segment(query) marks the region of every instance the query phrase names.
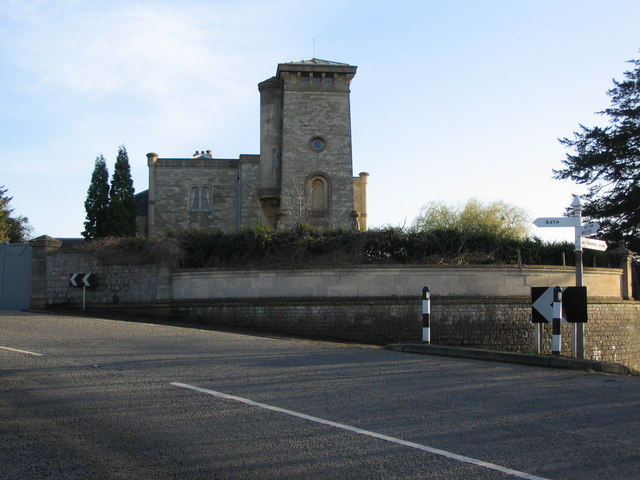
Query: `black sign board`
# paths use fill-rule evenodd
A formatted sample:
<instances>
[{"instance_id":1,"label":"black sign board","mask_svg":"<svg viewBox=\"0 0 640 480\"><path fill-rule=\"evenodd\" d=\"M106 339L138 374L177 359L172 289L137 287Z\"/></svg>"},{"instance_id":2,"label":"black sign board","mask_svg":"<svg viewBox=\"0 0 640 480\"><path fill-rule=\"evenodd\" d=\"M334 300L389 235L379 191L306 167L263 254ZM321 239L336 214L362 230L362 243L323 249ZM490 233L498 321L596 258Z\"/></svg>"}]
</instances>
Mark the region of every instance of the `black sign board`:
<instances>
[{"instance_id":1,"label":"black sign board","mask_svg":"<svg viewBox=\"0 0 640 480\"><path fill-rule=\"evenodd\" d=\"M96 282L95 275L90 272L88 273L72 273L69 278L70 286L77 287L94 287Z\"/></svg>"},{"instance_id":2,"label":"black sign board","mask_svg":"<svg viewBox=\"0 0 640 480\"><path fill-rule=\"evenodd\" d=\"M562 287L562 321L572 323L586 323L588 318L587 309L587 292L586 287ZM555 287L531 287L532 313L532 323L552 323L553 317L553 291Z\"/></svg>"}]
</instances>

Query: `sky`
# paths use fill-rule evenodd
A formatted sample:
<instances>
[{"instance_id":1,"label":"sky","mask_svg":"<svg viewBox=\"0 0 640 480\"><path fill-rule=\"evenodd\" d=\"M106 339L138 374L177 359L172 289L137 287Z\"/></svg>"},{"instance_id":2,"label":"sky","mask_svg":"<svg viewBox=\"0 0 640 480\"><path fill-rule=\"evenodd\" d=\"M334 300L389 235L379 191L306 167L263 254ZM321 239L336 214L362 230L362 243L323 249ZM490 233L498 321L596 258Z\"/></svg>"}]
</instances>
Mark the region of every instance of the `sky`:
<instances>
[{"instance_id":1,"label":"sky","mask_svg":"<svg viewBox=\"0 0 640 480\"><path fill-rule=\"evenodd\" d=\"M241 154L259 154L259 95L257 84L275 74L278 63L317 58L357 65L358 71L350 87L354 174L369 172L368 215L369 227L409 227L424 205L433 200L460 206L473 197L483 202L501 200L526 210L531 218L561 216L575 194L585 193L587 187L552 178L568 152L557 139L571 136L581 126L606 125L606 117L596 113L610 106L607 92L631 65L625 62L640 57L640 2L634 0L422 0L418 1L308 0L0 0L0 184L7 188L15 214L28 217L34 236L80 237L85 219L84 203L96 157L103 154L111 174L119 145L127 146L136 193L148 189L147 152L156 152L162 157L190 157L194 150L212 149L215 158L237 158ZM532 234L550 241L573 240L573 230L532 227Z\"/></svg>"}]
</instances>

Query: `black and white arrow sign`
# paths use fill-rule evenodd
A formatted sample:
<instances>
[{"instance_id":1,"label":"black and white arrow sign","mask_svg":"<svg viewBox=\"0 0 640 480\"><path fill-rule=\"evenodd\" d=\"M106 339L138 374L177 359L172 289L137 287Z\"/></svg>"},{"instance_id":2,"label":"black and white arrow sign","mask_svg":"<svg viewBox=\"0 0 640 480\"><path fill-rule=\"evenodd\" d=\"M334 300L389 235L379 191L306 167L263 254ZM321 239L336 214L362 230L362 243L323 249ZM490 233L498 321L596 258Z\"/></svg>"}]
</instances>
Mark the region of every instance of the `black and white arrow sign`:
<instances>
[{"instance_id":1,"label":"black and white arrow sign","mask_svg":"<svg viewBox=\"0 0 640 480\"><path fill-rule=\"evenodd\" d=\"M553 287L534 287L531 289L532 303L532 323L552 323L553 317Z\"/></svg>"},{"instance_id":2,"label":"black and white arrow sign","mask_svg":"<svg viewBox=\"0 0 640 480\"><path fill-rule=\"evenodd\" d=\"M95 283L93 274L90 272L86 273L72 273L69 278L70 285L74 287L89 287L94 286Z\"/></svg>"},{"instance_id":3,"label":"black and white arrow sign","mask_svg":"<svg viewBox=\"0 0 640 480\"><path fill-rule=\"evenodd\" d=\"M586 323L588 318L587 309L587 294L586 287L562 287L562 321L572 323ZM553 317L553 293L554 287L531 287L532 319L532 323L552 323Z\"/></svg>"}]
</instances>

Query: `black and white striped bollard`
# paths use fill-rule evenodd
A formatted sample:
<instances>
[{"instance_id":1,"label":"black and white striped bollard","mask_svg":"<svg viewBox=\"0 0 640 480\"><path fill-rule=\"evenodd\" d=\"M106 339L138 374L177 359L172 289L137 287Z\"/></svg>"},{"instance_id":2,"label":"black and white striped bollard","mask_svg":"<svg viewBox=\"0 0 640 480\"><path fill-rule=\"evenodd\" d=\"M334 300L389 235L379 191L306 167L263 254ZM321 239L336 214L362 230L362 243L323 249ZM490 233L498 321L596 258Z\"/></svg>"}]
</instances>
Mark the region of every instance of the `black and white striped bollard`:
<instances>
[{"instance_id":1,"label":"black and white striped bollard","mask_svg":"<svg viewBox=\"0 0 640 480\"><path fill-rule=\"evenodd\" d=\"M553 314L552 327L552 355L560 355L561 351L561 329L562 307L562 288L558 286L554 288L552 310Z\"/></svg>"},{"instance_id":2,"label":"black and white striped bollard","mask_svg":"<svg viewBox=\"0 0 640 480\"><path fill-rule=\"evenodd\" d=\"M422 340L428 344L430 343L430 292L429 287L423 287L422 306L422 318L423 322L422 335Z\"/></svg>"}]
</instances>

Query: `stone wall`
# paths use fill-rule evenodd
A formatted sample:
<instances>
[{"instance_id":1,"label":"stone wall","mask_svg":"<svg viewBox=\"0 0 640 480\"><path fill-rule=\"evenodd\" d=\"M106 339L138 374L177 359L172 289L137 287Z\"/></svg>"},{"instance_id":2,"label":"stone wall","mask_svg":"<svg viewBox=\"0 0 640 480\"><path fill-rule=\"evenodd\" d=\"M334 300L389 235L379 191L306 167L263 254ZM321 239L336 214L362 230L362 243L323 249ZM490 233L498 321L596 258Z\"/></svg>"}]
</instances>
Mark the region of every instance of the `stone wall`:
<instances>
[{"instance_id":1,"label":"stone wall","mask_svg":"<svg viewBox=\"0 0 640 480\"><path fill-rule=\"evenodd\" d=\"M420 343L422 334L421 297L409 297L361 298L229 299L172 303L172 316L186 320L206 323L216 327L245 328L279 333L376 344L401 343ZM433 344L468 347L515 352L534 352L534 327L531 321L531 307L529 298L477 298L433 297L431 315L431 336ZM589 320L585 326L585 358L589 359L619 363L640 371L640 302L595 299L588 306ZM571 324L562 324L562 355L571 356ZM551 325L545 327L545 353L551 353Z\"/></svg>"},{"instance_id":2,"label":"stone wall","mask_svg":"<svg viewBox=\"0 0 640 480\"><path fill-rule=\"evenodd\" d=\"M359 298L299 298L295 299L231 299L203 302L192 302L184 301L172 303L172 316L192 321L202 322L219 327L241 328L309 337L376 344L382 344L402 342L416 342L420 338L421 329L417 313L419 308L417 299Z\"/></svg>"},{"instance_id":3,"label":"stone wall","mask_svg":"<svg viewBox=\"0 0 640 480\"><path fill-rule=\"evenodd\" d=\"M531 320L531 306L528 298L484 298L447 298L432 302L432 337L437 344L484 348L505 351L534 351L534 332ZM585 358L595 360L622 363L640 371L640 302L614 300L598 298L589 300L588 311L588 321L585 325ZM572 324L562 324L562 354L571 355ZM551 351L551 325L545 325L545 342L544 349L547 353Z\"/></svg>"},{"instance_id":4,"label":"stone wall","mask_svg":"<svg viewBox=\"0 0 640 480\"><path fill-rule=\"evenodd\" d=\"M158 158L156 154L149 154L149 217L149 235L153 237L171 229L197 229L201 231L214 231L218 229L234 229L243 224L255 224L259 223L261 213L257 196L257 189L259 173L259 155L241 155L239 159L216 159L198 156L194 158ZM210 192L209 207L201 211L193 211L189 203L191 193L193 188L201 189L206 188Z\"/></svg>"},{"instance_id":5,"label":"stone wall","mask_svg":"<svg viewBox=\"0 0 640 480\"><path fill-rule=\"evenodd\" d=\"M63 305L68 306L82 306L83 289L70 286L69 276L73 273L83 273L92 272L95 277L96 286L86 289L86 304L90 306L141 304L151 304L170 300L170 270L167 266L149 265L113 265L101 263L94 255L80 254L66 254L47 255L46 262L46 271L45 294L47 306Z\"/></svg>"},{"instance_id":6,"label":"stone wall","mask_svg":"<svg viewBox=\"0 0 640 480\"><path fill-rule=\"evenodd\" d=\"M401 298L328 298L217 300L205 302L173 302L172 316L191 321L202 322L218 327L232 327L338 340L377 344L400 343L420 343L422 335L421 298L417 296ZM431 336L433 344L455 346L512 352L534 352L534 327L531 321L531 306L529 298L436 298L432 299ZM585 326L585 359L621 363L640 372L640 302L595 299L588 306L589 320ZM571 356L571 324L562 324L562 355ZM551 325L545 327L545 344L543 352L551 353Z\"/></svg>"},{"instance_id":7,"label":"stone wall","mask_svg":"<svg viewBox=\"0 0 640 480\"><path fill-rule=\"evenodd\" d=\"M587 358L624 364L640 372L640 302L602 302L600 303L590 304L588 309L589 321L585 327L585 346Z\"/></svg>"},{"instance_id":8,"label":"stone wall","mask_svg":"<svg viewBox=\"0 0 640 480\"><path fill-rule=\"evenodd\" d=\"M163 265L115 265L105 263L93 255L63 252L55 239L41 237L32 242L33 253L32 308L81 309L82 289L69 286L69 274L76 272L94 272L98 286L86 290L87 310L96 314L108 312L151 316L169 315L178 320L198 321L221 327L248 328L270 332L378 344L421 341L421 287L428 284L432 293L431 320L432 343L509 351L534 351L534 340L529 291L530 286L572 285L572 269L561 267L511 268L489 267L374 267L368 268L253 271L224 271L218 270L174 271ZM585 277L589 290L588 322L585 327L585 358L620 363L640 371L640 302L622 300L620 280L622 269L585 269ZM564 325L562 354L570 356L570 325ZM550 351L551 327L546 326L546 352Z\"/></svg>"},{"instance_id":9,"label":"stone wall","mask_svg":"<svg viewBox=\"0 0 640 480\"><path fill-rule=\"evenodd\" d=\"M360 172L358 177L354 177L353 181L354 195L354 208L358 215L357 219L359 231L366 231L368 228L368 223L367 216L368 218L367 205L367 187L369 174L366 172Z\"/></svg>"},{"instance_id":10,"label":"stone wall","mask_svg":"<svg viewBox=\"0 0 640 480\"><path fill-rule=\"evenodd\" d=\"M380 297L420 295L424 286L429 286L433 295L445 297L529 297L531 287L544 286L570 286L575 284L575 271L574 267L550 266L533 266L521 267L481 266L448 267L438 266L360 266L351 268L280 270L260 270L230 271L211 269L202 269L190 271L176 271L172 276L172 298L176 300L198 300L227 298L324 297ZM591 297L622 299L622 269L586 268L584 272L584 282Z\"/></svg>"},{"instance_id":11,"label":"stone wall","mask_svg":"<svg viewBox=\"0 0 640 480\"><path fill-rule=\"evenodd\" d=\"M258 187L260 180L260 164L258 155L240 155L239 167L239 171L238 175L241 180L238 194L241 201L239 205L240 209L238 226L257 225L266 221L261 209L258 197Z\"/></svg>"}]
</instances>

